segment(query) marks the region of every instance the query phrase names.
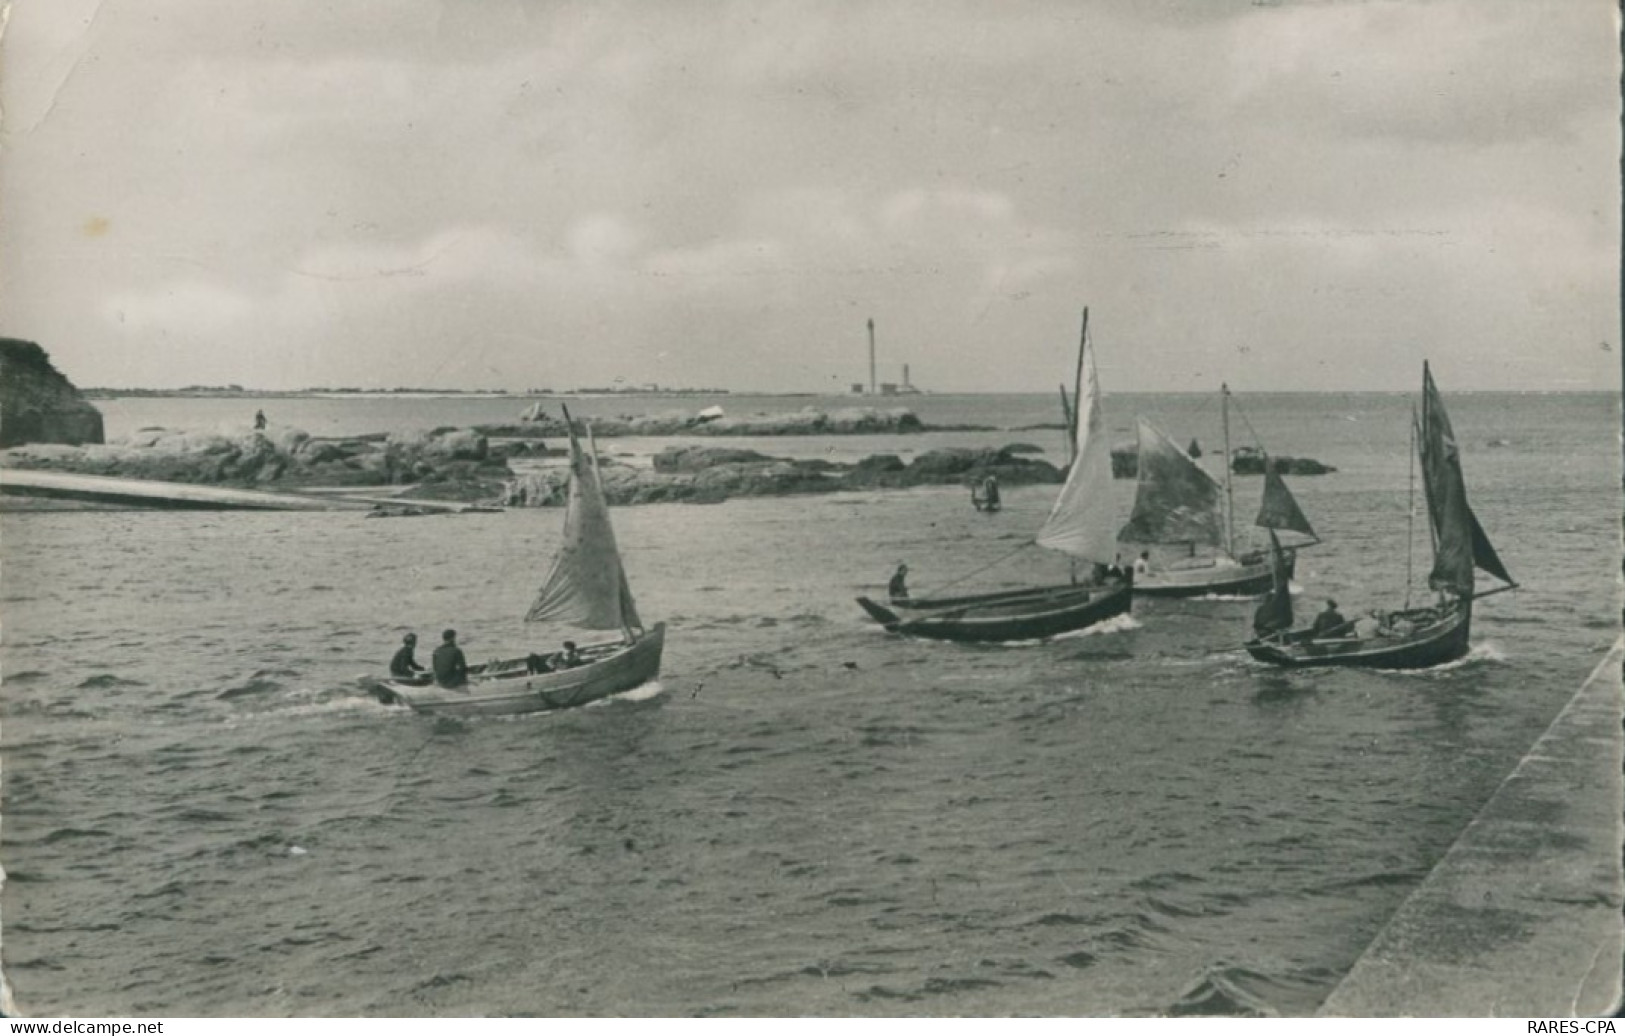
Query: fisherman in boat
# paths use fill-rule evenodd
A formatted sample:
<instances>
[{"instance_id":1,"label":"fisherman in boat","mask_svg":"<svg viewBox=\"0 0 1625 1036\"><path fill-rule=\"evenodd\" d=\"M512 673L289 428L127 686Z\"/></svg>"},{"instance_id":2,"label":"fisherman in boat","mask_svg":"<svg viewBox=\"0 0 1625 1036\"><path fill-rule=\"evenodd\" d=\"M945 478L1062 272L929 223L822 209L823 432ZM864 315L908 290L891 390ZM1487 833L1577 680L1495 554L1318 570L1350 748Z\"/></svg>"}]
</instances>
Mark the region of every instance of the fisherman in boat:
<instances>
[{"instance_id":1,"label":"fisherman in boat","mask_svg":"<svg viewBox=\"0 0 1625 1036\"><path fill-rule=\"evenodd\" d=\"M566 640L562 646L562 650L553 657L553 669L562 670L576 667L583 664L583 660L574 641Z\"/></svg>"},{"instance_id":2,"label":"fisherman in boat","mask_svg":"<svg viewBox=\"0 0 1625 1036\"><path fill-rule=\"evenodd\" d=\"M432 654L432 666L435 682L440 686L446 688L458 688L467 684L467 663L463 652L456 642L456 631L448 629L443 632L443 642Z\"/></svg>"},{"instance_id":3,"label":"fisherman in boat","mask_svg":"<svg viewBox=\"0 0 1625 1036\"><path fill-rule=\"evenodd\" d=\"M408 633L404 636L402 645L393 656L389 666L390 676L403 679L415 679L418 673L425 671L423 666L417 663L414 656L417 639L415 633Z\"/></svg>"},{"instance_id":4,"label":"fisherman in boat","mask_svg":"<svg viewBox=\"0 0 1625 1036\"><path fill-rule=\"evenodd\" d=\"M1151 570L1149 551L1142 551L1133 564L1133 571L1136 578L1140 578L1149 575Z\"/></svg>"},{"instance_id":5,"label":"fisherman in boat","mask_svg":"<svg viewBox=\"0 0 1625 1036\"><path fill-rule=\"evenodd\" d=\"M1311 627L1311 638L1329 638L1341 633L1348 624L1342 615L1338 612L1335 600L1327 599L1325 609L1317 615Z\"/></svg>"},{"instance_id":6,"label":"fisherman in boat","mask_svg":"<svg viewBox=\"0 0 1625 1036\"><path fill-rule=\"evenodd\" d=\"M909 597L909 592L906 585L906 581L908 570L906 563L900 563L890 580L888 586L888 596L893 601L906 601Z\"/></svg>"}]
</instances>

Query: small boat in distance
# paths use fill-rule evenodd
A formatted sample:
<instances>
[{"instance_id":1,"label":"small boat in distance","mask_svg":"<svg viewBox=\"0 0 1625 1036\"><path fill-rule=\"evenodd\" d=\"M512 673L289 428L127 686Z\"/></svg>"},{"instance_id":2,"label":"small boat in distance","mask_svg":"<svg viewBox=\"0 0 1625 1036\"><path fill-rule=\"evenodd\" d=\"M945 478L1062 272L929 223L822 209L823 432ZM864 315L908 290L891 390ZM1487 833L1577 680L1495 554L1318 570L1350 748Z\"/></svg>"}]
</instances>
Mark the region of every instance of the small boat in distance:
<instances>
[{"instance_id":1,"label":"small boat in distance","mask_svg":"<svg viewBox=\"0 0 1625 1036\"><path fill-rule=\"evenodd\" d=\"M889 607L862 596L856 602L886 630L913 636L960 641L1006 641L1035 639L1083 629L1131 610L1133 581L1127 575L1083 586L1075 582L972 595L918 599L892 598ZM1113 555L1110 458L1085 308L1075 383L1077 417L1072 432L1074 457L1065 482L1041 531L1017 550L1036 545L1103 566Z\"/></svg>"},{"instance_id":2,"label":"small boat in distance","mask_svg":"<svg viewBox=\"0 0 1625 1036\"><path fill-rule=\"evenodd\" d=\"M550 658L536 653L470 666L465 687L443 688L429 680L390 679L372 682L373 694L387 704L403 704L422 712L457 716L519 714L576 706L632 689L658 676L664 644L665 623L644 629L627 581L605 502L595 445L589 436L590 459L581 448L567 409L564 414L570 441L570 472L563 538L545 583L525 616L526 622L554 620L591 631L620 630L619 639L580 646L580 664L554 669Z\"/></svg>"},{"instance_id":3,"label":"small boat in distance","mask_svg":"<svg viewBox=\"0 0 1625 1036\"><path fill-rule=\"evenodd\" d=\"M1270 590L1272 577L1271 561L1262 550L1238 551L1236 542L1229 421L1230 392L1227 385L1220 388L1224 440L1222 488L1185 450L1143 416L1138 421L1137 494L1131 518L1118 535L1121 542L1134 545L1185 545L1191 557L1161 564L1136 579L1136 594L1158 597L1193 597L1213 594L1251 596ZM1262 500L1253 524L1264 529L1295 532L1306 538L1283 551L1288 579L1294 571L1297 549L1321 542L1288 488L1266 456ZM1198 547L1217 549L1203 556Z\"/></svg>"},{"instance_id":4,"label":"small boat in distance","mask_svg":"<svg viewBox=\"0 0 1625 1036\"><path fill-rule=\"evenodd\" d=\"M1361 636L1349 625L1328 631L1292 630L1291 600L1281 579L1255 620L1255 627L1272 627L1276 632L1257 634L1243 645L1254 659L1283 667L1350 666L1396 669L1428 668L1462 657L1468 650L1473 601L1516 587L1468 503L1457 442L1428 367L1424 362L1421 416L1413 414L1412 427L1424 488L1435 560L1427 582L1440 595L1434 607L1404 608L1386 614L1373 635ZM1475 568L1500 580L1504 584L1481 593L1475 589Z\"/></svg>"}]
</instances>

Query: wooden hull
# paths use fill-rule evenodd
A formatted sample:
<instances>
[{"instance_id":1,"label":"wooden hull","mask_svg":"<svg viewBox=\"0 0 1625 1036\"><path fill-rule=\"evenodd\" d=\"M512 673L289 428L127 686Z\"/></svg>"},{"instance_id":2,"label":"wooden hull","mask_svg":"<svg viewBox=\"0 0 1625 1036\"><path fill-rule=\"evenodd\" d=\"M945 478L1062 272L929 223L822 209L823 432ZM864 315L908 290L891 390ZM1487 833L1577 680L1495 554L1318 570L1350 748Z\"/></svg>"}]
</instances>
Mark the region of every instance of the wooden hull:
<instances>
[{"instance_id":1,"label":"wooden hull","mask_svg":"<svg viewBox=\"0 0 1625 1036\"><path fill-rule=\"evenodd\" d=\"M1343 638L1320 640L1306 639L1303 632L1289 633L1284 639L1250 640L1244 646L1252 657L1262 662L1285 667L1337 666L1391 669L1413 669L1428 668L1461 658L1468 652L1472 605L1469 601L1457 604L1441 616L1405 637Z\"/></svg>"},{"instance_id":2,"label":"wooden hull","mask_svg":"<svg viewBox=\"0 0 1625 1036\"><path fill-rule=\"evenodd\" d=\"M1211 595L1234 596L1257 596L1269 592L1273 585L1273 577L1268 556L1255 563L1231 565L1221 564L1187 568L1168 568L1137 578L1135 585L1137 594L1153 597L1193 597ZM1296 552L1283 550L1288 579L1292 578L1295 570Z\"/></svg>"},{"instance_id":3,"label":"wooden hull","mask_svg":"<svg viewBox=\"0 0 1625 1036\"><path fill-rule=\"evenodd\" d=\"M1101 587L1058 586L966 597L910 602L898 612L862 596L856 600L872 618L889 631L911 636L966 642L988 642L1038 639L1083 629L1131 610L1133 585L1125 583Z\"/></svg>"},{"instance_id":4,"label":"wooden hull","mask_svg":"<svg viewBox=\"0 0 1625 1036\"><path fill-rule=\"evenodd\" d=\"M659 622L635 642L588 664L557 672L527 674L525 657L470 667L470 681L465 687L450 689L395 680L380 681L372 687L374 695L387 704L404 704L419 712L453 716L515 715L577 706L632 689L659 676L666 624Z\"/></svg>"}]
</instances>

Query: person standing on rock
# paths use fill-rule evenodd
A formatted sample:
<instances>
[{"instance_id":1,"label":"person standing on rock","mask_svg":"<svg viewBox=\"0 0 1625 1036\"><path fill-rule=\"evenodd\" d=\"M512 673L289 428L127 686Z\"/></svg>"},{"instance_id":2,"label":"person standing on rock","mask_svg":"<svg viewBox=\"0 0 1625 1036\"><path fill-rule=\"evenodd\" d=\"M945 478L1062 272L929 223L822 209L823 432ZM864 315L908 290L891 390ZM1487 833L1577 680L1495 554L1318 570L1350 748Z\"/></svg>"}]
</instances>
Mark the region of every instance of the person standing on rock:
<instances>
[{"instance_id":1,"label":"person standing on rock","mask_svg":"<svg viewBox=\"0 0 1625 1036\"><path fill-rule=\"evenodd\" d=\"M264 430L267 426L268 422L263 410L257 410L254 421L254 426L256 430Z\"/></svg>"},{"instance_id":2,"label":"person standing on rock","mask_svg":"<svg viewBox=\"0 0 1625 1036\"><path fill-rule=\"evenodd\" d=\"M464 686L467 682L467 666L464 654L456 642L456 631L448 629L443 632L443 642L432 654L432 665L435 681L439 686L447 688L456 688Z\"/></svg>"}]
</instances>

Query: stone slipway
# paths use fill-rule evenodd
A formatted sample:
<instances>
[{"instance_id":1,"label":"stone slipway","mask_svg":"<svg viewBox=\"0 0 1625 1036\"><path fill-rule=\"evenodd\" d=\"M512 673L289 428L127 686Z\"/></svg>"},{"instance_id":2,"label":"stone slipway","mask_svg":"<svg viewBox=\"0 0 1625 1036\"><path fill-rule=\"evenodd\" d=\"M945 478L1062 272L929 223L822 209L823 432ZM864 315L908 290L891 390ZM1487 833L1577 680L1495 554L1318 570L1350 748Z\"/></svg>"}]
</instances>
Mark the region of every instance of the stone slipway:
<instances>
[{"instance_id":1,"label":"stone slipway","mask_svg":"<svg viewBox=\"0 0 1625 1036\"><path fill-rule=\"evenodd\" d=\"M1559 1017L1607 1015L1619 1009L1625 940L1621 846L1625 827L1625 795L1622 791L1622 640L1617 643L1416 891L1410 896L1320 1008L1320 1016Z\"/></svg>"}]
</instances>

